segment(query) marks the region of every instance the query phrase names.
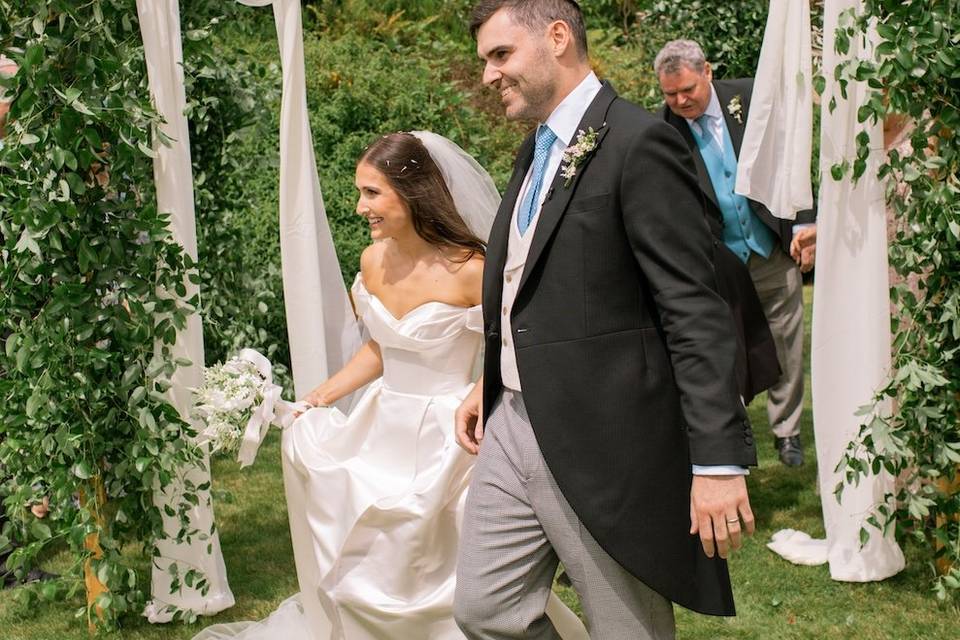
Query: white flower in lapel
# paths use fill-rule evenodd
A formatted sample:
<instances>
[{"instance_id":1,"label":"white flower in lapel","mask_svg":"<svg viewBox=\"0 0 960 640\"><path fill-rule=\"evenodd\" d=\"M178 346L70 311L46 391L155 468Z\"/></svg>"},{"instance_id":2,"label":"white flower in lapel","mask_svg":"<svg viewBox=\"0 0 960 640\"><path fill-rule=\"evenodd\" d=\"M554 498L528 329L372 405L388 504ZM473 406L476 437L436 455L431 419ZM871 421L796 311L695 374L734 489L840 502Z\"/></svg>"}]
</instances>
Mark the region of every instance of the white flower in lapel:
<instances>
[{"instance_id":1,"label":"white flower in lapel","mask_svg":"<svg viewBox=\"0 0 960 640\"><path fill-rule=\"evenodd\" d=\"M564 185L565 188L569 187L573 180L579 167L596 147L598 132L591 127L586 131L580 130L577 135L576 142L565 149L563 153L561 164L561 175L565 178Z\"/></svg>"},{"instance_id":2,"label":"white flower in lapel","mask_svg":"<svg viewBox=\"0 0 960 640\"><path fill-rule=\"evenodd\" d=\"M741 95L737 94L729 101L726 108L729 114L736 119L737 123L743 124L742 111Z\"/></svg>"}]
</instances>

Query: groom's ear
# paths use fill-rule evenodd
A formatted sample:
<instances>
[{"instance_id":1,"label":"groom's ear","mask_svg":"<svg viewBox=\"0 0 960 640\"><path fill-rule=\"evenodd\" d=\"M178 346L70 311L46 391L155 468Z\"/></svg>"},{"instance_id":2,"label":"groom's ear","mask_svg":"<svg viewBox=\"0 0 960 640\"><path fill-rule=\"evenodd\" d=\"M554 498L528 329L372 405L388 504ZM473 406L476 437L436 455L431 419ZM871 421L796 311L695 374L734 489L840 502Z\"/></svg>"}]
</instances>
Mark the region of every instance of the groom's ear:
<instances>
[{"instance_id":1,"label":"groom's ear","mask_svg":"<svg viewBox=\"0 0 960 640\"><path fill-rule=\"evenodd\" d=\"M574 40L572 30L565 20L556 20L548 25L546 33L549 46L555 57L559 59L571 55L580 58L578 50Z\"/></svg>"}]
</instances>

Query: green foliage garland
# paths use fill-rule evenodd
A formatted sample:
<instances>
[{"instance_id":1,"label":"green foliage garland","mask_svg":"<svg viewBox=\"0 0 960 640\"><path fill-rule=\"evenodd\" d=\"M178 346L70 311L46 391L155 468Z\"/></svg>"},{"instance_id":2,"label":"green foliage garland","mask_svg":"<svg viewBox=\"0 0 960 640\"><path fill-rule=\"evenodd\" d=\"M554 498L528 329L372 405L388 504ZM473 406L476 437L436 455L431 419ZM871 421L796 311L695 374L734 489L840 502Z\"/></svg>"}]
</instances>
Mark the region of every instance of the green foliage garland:
<instances>
[{"instance_id":1,"label":"green foliage garland","mask_svg":"<svg viewBox=\"0 0 960 640\"><path fill-rule=\"evenodd\" d=\"M81 588L76 576L84 563L107 589L92 603L97 624L112 626L123 612L140 612L145 596L141 578L121 557L122 545L132 542L147 545L162 533L160 513L153 505L154 489L171 484L180 465L197 461L189 442L190 430L167 400L168 379L176 367L169 349L196 301L179 302L194 267L167 231L168 216L157 210L152 185L152 144L159 118L150 104L136 8L133 0L95 0L81 4L60 0L0 0L0 48L21 67L13 78L2 81L13 101L0 161L0 329L3 341L0 365L0 457L7 494L4 504L13 524L4 534L16 536L22 544L7 563L22 572L46 546L66 544L77 560L66 582L72 590ZM49 495L51 511L45 521L32 518L22 506ZM188 488L179 516L197 500ZM55 585L39 593L57 595ZM182 529L179 536L204 535Z\"/></svg>"},{"instance_id":2,"label":"green foliage garland","mask_svg":"<svg viewBox=\"0 0 960 640\"><path fill-rule=\"evenodd\" d=\"M890 246L890 261L899 276L890 293L896 308L894 323L893 374L877 400L892 399L896 408L893 416L872 418L861 430L859 440L851 445L839 468L846 468L846 483L852 483L868 473L884 469L898 479L897 491L867 520L874 528L886 530L895 526L898 537L914 541L927 548L939 571L933 590L941 601L960 591L960 484L957 480L960 461L960 137L960 2L901 2L897 0L865 0L863 15L849 16L838 32L837 51L847 53L851 39L864 38L869 21L875 20L879 37L876 60L851 62L836 69L841 85L853 78L868 82L873 92L859 110L858 120L875 122L906 115L914 124L908 152L890 151L879 173L889 181L888 202L896 218L896 235ZM835 178L851 168L855 177L863 174L869 152L867 136L860 134L858 156L850 166L833 167ZM871 530L863 529L860 537L865 540Z\"/></svg>"}]
</instances>

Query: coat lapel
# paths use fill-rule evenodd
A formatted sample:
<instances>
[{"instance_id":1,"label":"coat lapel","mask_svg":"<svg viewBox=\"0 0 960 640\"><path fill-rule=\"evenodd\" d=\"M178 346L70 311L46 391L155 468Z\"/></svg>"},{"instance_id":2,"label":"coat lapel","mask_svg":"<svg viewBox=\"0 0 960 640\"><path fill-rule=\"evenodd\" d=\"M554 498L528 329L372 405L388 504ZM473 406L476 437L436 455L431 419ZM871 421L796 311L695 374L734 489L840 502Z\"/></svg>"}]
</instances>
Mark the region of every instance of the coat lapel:
<instances>
[{"instance_id":1,"label":"coat lapel","mask_svg":"<svg viewBox=\"0 0 960 640\"><path fill-rule=\"evenodd\" d=\"M562 175L562 162L548 190L542 207L538 215L538 219L525 264L524 271L518 287L518 293L522 290L571 200L579 182L589 163L600 147L608 131L605 120L608 109L617 95L610 85L604 81L603 86L588 108L576 129L577 132L592 129L598 133L595 147L588 157L578 166L574 177L569 186L565 186L566 179ZM576 144L576 134L570 144Z\"/></svg>"},{"instance_id":2,"label":"coat lapel","mask_svg":"<svg viewBox=\"0 0 960 640\"><path fill-rule=\"evenodd\" d=\"M513 173L505 191L492 226L487 244L487 253L485 258L484 281L483 290L485 294L483 302L484 309L499 309L502 292L502 275L507 255L510 227L513 211L525 176L533 159L535 134L531 134L520 147L514 167Z\"/></svg>"},{"instance_id":3,"label":"coat lapel","mask_svg":"<svg viewBox=\"0 0 960 640\"><path fill-rule=\"evenodd\" d=\"M729 90L729 88L721 82L715 82L714 87L720 104L724 119L736 155L738 158L745 130L745 125L747 112L746 107L746 98L741 95L741 118L744 122L738 122L734 116L728 112L727 106L732 99L736 94Z\"/></svg>"},{"instance_id":4,"label":"coat lapel","mask_svg":"<svg viewBox=\"0 0 960 640\"><path fill-rule=\"evenodd\" d=\"M697 171L698 182L705 196L719 209L718 200L705 163L703 159L696 141L685 119L675 114L666 107L668 122L676 128L684 139L691 152Z\"/></svg>"}]
</instances>

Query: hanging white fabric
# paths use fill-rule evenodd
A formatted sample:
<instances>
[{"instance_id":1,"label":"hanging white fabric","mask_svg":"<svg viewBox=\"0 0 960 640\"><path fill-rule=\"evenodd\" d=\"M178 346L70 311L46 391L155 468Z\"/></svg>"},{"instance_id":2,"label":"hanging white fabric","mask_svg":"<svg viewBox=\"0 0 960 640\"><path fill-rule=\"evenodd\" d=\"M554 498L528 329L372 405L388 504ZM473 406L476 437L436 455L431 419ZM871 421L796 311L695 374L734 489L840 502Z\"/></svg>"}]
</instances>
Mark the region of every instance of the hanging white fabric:
<instances>
[{"instance_id":1,"label":"hanging white fabric","mask_svg":"<svg viewBox=\"0 0 960 640\"><path fill-rule=\"evenodd\" d=\"M154 170L158 211L171 214L170 226L174 238L193 259L197 259L197 248L188 124L184 112L186 104L183 75L179 9L177 0L136 0L144 46L150 93L156 108L166 122L160 128L172 141L169 146L155 142ZM173 607L210 615L233 606L234 598L229 588L218 536L215 530L207 537L193 536L191 543L176 544L170 539L158 542L159 557L153 559L152 578L152 599L144 613L151 622L168 622L172 617ZM184 419L189 421L193 401L191 389L201 386L204 350L201 320L197 312L188 317L186 329L178 333L173 355L190 360L191 365L179 367L172 380L171 400ZM209 589L206 595L185 585L176 593L170 594L171 576L166 569L175 562L182 574L194 568L204 573ZM199 504L189 511L190 527L207 535L213 528L214 516L208 489L199 492ZM183 486L176 484L163 493L158 491L155 500L164 517L164 528L168 535L175 536L180 527L179 521L163 513L162 505L178 503ZM187 468L182 479L199 486L210 482L209 466L205 460L205 468ZM198 293L196 285L186 281L188 299Z\"/></svg>"},{"instance_id":2,"label":"hanging white fabric","mask_svg":"<svg viewBox=\"0 0 960 640\"><path fill-rule=\"evenodd\" d=\"M808 1L771 0L758 67L755 77L748 118L738 160L736 192L764 204L777 217L794 220L798 211L812 208L811 163L813 126L812 111L812 63L810 9Z\"/></svg>"},{"instance_id":3,"label":"hanging white fabric","mask_svg":"<svg viewBox=\"0 0 960 640\"><path fill-rule=\"evenodd\" d=\"M307 110L300 2L296 0L237 0L243 4L251 6L273 5L281 57L283 82L280 127L280 191L279 206L282 271L289 343L296 397L301 398L344 365L360 347L360 333L344 284L326 215L318 177ZM343 409L349 408L349 397L336 404Z\"/></svg>"},{"instance_id":4,"label":"hanging white fabric","mask_svg":"<svg viewBox=\"0 0 960 640\"><path fill-rule=\"evenodd\" d=\"M823 68L829 83L822 98L820 167L823 178L819 194L818 239L816 254L817 278L814 293L812 337L812 388L819 482L831 578L854 582L882 580L903 570L905 559L894 538L866 525L871 535L866 545L860 546L859 531L872 511L894 487L894 479L886 472L861 478L858 485L846 487L838 504L833 489L844 480L844 470L834 471L849 443L856 438L865 416L855 415L859 407L870 403L889 373L891 347L884 186L876 175L884 156L881 125L860 125L856 113L868 90L864 83L849 82L845 100L833 79L833 70L842 59L834 50L834 36L841 14L852 7L862 12L861 0L827 0L825 4ZM855 184L849 174L839 181L832 180L830 167L856 155L855 137L865 126L872 143L866 171ZM873 42L861 51L859 39L851 39L851 56L872 57ZM782 555L803 554L803 549L787 549ZM828 105L835 98L837 107L831 112ZM885 405L878 410L889 413L890 405Z\"/></svg>"}]
</instances>

